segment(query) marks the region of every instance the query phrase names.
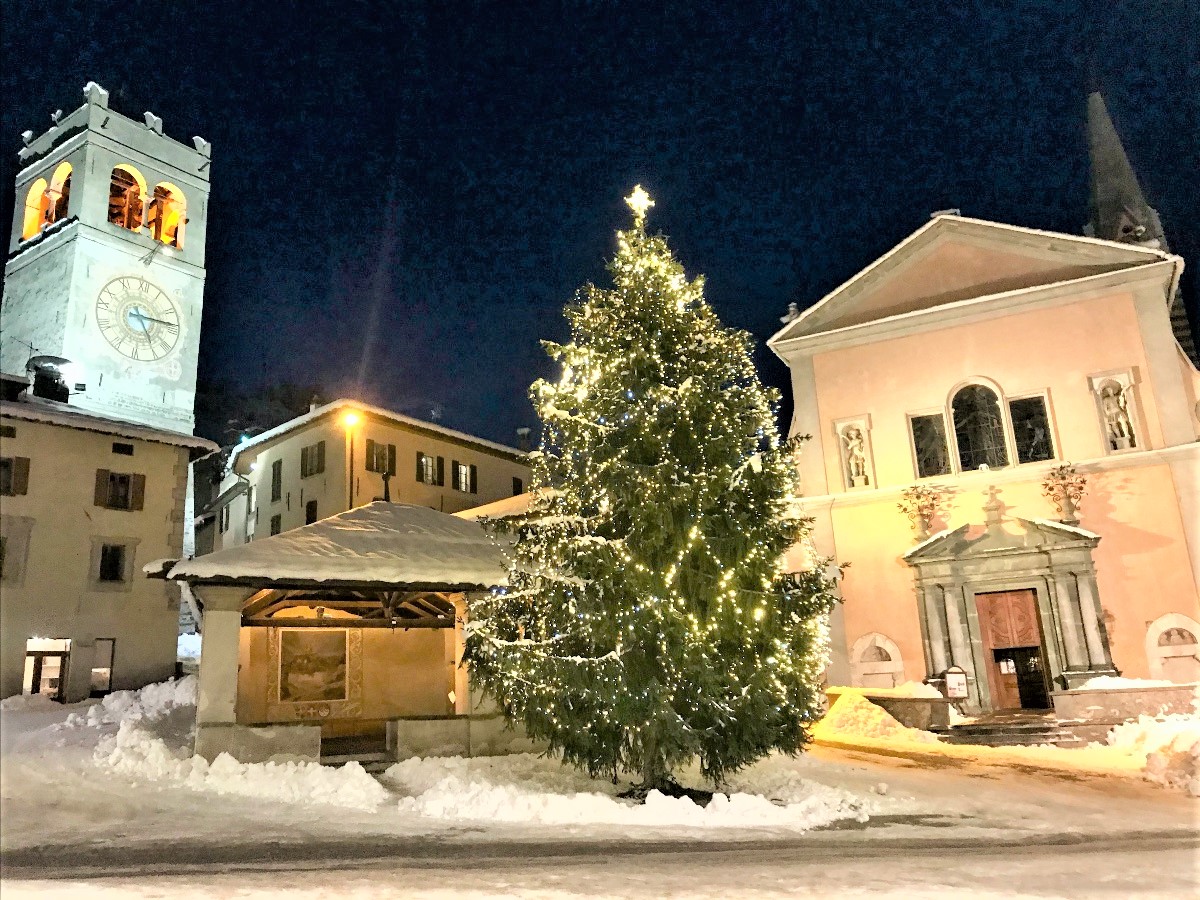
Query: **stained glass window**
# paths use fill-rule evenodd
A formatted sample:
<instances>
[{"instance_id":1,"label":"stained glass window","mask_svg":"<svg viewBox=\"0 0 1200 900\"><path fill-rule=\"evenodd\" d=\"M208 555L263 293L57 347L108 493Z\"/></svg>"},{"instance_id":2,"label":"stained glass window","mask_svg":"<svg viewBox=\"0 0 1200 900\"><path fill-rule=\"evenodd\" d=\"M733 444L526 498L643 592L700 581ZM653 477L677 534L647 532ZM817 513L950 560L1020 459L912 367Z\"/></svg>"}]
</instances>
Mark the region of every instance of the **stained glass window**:
<instances>
[{"instance_id":1,"label":"stained glass window","mask_svg":"<svg viewBox=\"0 0 1200 900\"><path fill-rule=\"evenodd\" d=\"M995 392L983 385L976 384L964 387L955 394L951 405L961 470L965 472L976 470L985 465L990 468L1001 468L1007 466L1008 460L1004 429L999 400Z\"/></svg>"},{"instance_id":2,"label":"stained glass window","mask_svg":"<svg viewBox=\"0 0 1200 900\"><path fill-rule=\"evenodd\" d=\"M1051 436L1045 399L1041 396L1011 400L1009 404L1010 413L1014 434L1018 463L1025 463L1049 460L1054 458L1054 450Z\"/></svg>"}]
</instances>

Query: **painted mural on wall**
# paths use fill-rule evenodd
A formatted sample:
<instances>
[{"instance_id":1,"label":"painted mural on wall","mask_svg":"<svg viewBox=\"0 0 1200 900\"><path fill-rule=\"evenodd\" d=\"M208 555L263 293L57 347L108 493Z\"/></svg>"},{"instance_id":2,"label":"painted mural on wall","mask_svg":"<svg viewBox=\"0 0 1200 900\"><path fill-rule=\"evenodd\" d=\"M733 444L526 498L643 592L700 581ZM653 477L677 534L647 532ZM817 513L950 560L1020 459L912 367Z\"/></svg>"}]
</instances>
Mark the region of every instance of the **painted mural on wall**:
<instances>
[{"instance_id":1,"label":"painted mural on wall","mask_svg":"<svg viewBox=\"0 0 1200 900\"><path fill-rule=\"evenodd\" d=\"M280 633L280 662L279 701L296 703L347 700L347 634L344 630L286 629Z\"/></svg>"}]
</instances>

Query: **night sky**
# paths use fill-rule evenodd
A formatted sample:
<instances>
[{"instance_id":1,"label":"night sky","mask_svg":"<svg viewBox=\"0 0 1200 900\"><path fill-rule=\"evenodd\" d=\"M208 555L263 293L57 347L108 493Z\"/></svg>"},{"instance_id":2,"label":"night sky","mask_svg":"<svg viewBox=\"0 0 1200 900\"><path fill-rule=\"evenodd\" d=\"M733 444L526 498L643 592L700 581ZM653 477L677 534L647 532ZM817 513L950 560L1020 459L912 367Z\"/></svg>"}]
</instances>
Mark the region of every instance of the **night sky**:
<instances>
[{"instance_id":1,"label":"night sky","mask_svg":"<svg viewBox=\"0 0 1200 900\"><path fill-rule=\"evenodd\" d=\"M44 131L54 108L75 109L88 79L110 89L112 107L137 120L147 108L163 118L166 133L185 142L195 133L213 142L213 158L200 379L252 390L277 382L319 383L328 399L349 395L511 444L515 427L536 424L525 393L531 380L551 370L537 339L564 339L563 305L586 280L603 281L615 230L630 222L621 198L639 181L658 200L648 226L665 232L690 273L707 275L708 298L725 323L769 338L790 301L809 305L928 220L933 210L957 206L967 215L1074 234L1088 218L1084 105L1088 84L1099 83L1151 204L1160 212L1172 249L1187 258L1186 297L1194 310L1200 244L1200 2L1165 0L1135 3L1040 2L854 3L362 2L65 2L4 0L0 43L5 221L10 221L20 131ZM763 347L757 357L765 380L783 388L786 371Z\"/></svg>"}]
</instances>

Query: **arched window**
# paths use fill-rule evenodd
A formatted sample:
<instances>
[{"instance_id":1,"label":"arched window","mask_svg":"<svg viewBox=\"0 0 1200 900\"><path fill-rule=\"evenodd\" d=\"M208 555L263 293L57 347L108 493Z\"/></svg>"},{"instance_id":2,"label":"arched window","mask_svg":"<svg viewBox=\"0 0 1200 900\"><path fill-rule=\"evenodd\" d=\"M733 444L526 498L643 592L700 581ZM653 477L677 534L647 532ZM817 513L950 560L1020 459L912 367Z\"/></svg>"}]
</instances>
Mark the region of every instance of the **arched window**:
<instances>
[{"instance_id":1,"label":"arched window","mask_svg":"<svg viewBox=\"0 0 1200 900\"><path fill-rule=\"evenodd\" d=\"M119 164L113 170L111 175L108 218L108 222L136 232L141 228L143 219L143 207L146 190L145 180L137 170L127 164Z\"/></svg>"},{"instance_id":2,"label":"arched window","mask_svg":"<svg viewBox=\"0 0 1200 900\"><path fill-rule=\"evenodd\" d=\"M149 207L148 222L152 236L163 243L180 249L183 244L183 227L186 220L186 200L181 190L169 183L161 183L155 187Z\"/></svg>"},{"instance_id":3,"label":"arched window","mask_svg":"<svg viewBox=\"0 0 1200 900\"><path fill-rule=\"evenodd\" d=\"M1008 464L1008 453L1005 440L1005 429L999 399L995 392L982 384L973 384L962 387L950 401L961 471L974 471L985 465L991 468L1002 468Z\"/></svg>"},{"instance_id":4,"label":"arched window","mask_svg":"<svg viewBox=\"0 0 1200 900\"><path fill-rule=\"evenodd\" d=\"M47 222L55 222L67 217L69 208L69 202L73 168L69 162L63 162L55 170L51 179L47 194L49 205L47 216Z\"/></svg>"},{"instance_id":5,"label":"arched window","mask_svg":"<svg viewBox=\"0 0 1200 900\"><path fill-rule=\"evenodd\" d=\"M38 178L30 187L25 200L22 239L27 239L37 234L45 223L49 205L49 198L47 194L47 181L43 178Z\"/></svg>"}]
</instances>

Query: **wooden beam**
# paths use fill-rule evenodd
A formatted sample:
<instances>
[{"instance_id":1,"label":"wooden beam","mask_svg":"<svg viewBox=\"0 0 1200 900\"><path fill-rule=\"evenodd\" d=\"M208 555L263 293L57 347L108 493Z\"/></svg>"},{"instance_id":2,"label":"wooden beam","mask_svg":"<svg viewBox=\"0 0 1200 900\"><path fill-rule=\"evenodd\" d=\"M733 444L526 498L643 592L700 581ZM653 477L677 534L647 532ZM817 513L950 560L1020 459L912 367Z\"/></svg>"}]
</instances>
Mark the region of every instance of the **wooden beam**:
<instances>
[{"instance_id":1,"label":"wooden beam","mask_svg":"<svg viewBox=\"0 0 1200 900\"><path fill-rule=\"evenodd\" d=\"M243 619L243 627L327 628L351 629L356 628L387 628L405 630L412 628L454 628L454 618L434 617L415 619L350 619L280 618L257 618Z\"/></svg>"}]
</instances>

